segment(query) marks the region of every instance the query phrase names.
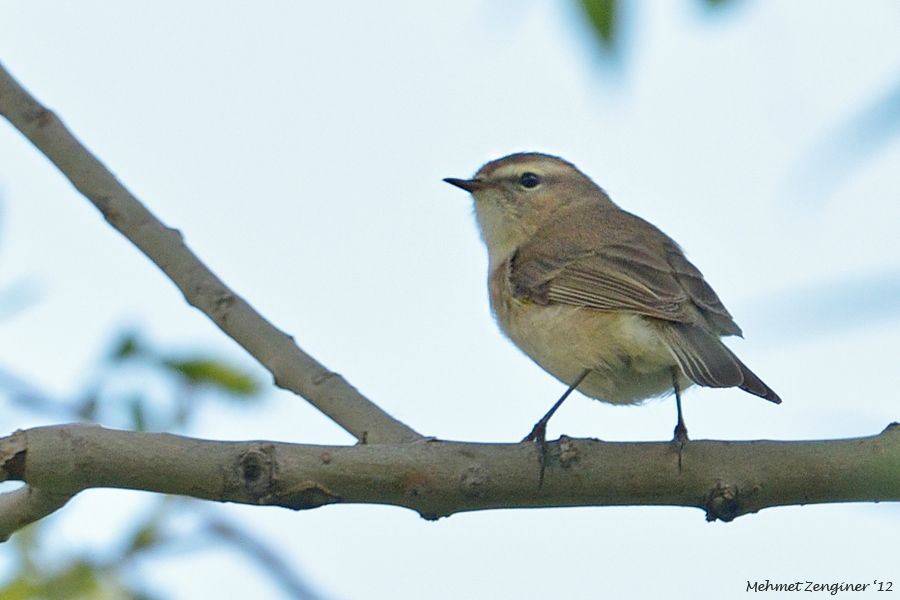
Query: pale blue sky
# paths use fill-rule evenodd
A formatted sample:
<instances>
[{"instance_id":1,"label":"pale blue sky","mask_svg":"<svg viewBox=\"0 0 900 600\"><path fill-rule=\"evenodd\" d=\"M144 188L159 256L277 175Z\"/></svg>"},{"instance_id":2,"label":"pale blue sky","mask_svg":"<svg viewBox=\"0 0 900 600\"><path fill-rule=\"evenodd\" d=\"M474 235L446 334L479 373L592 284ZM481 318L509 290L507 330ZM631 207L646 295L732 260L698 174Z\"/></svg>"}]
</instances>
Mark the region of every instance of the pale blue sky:
<instances>
[{"instance_id":1,"label":"pale blue sky","mask_svg":"<svg viewBox=\"0 0 900 600\"><path fill-rule=\"evenodd\" d=\"M50 2L0 1L0 61L49 107L165 222L177 228L212 269L300 345L393 414L423 433L449 439L509 442L521 438L563 388L501 337L489 314L485 286L486 257L465 195L440 180L471 175L484 161L513 151L540 150L564 156L598 181L621 206L650 220L679 241L719 293L746 333L730 345L785 401L776 407L736 390L693 389L685 400L686 419L693 437L725 439L849 437L876 433L898 416L896 343L900 337L900 135L880 148L823 194L813 159L849 121L896 86L900 71L900 9L895 2L744 2L711 18L691 1L631 3L621 70L602 65L573 5L547 1L426 3ZM428 523L401 508L337 506L303 513L227 505L222 510L263 535L325 595L334 598L536 598L540 596L718 598L743 594L746 579L856 581L897 578L896 554L880 541L900 516L895 505L846 505L768 510L730 524L706 524L699 510L663 508L575 509L483 512ZM197 347L240 361L244 354L182 299L172 284L104 222L52 167L7 125L0 130L0 288L24 281L38 296L27 309L0 323L0 364L61 394L78 388L91 376L84 371L118 327L139 324L159 346ZM300 399L275 390L262 409L206 408L192 434L212 438L349 444L351 438ZM241 558L225 553L163 556L142 566L157 588L176 598L278 597L279 591ZM575 396L551 423L550 433L618 440L668 439L675 423L671 400L621 409ZM77 498L59 517L56 544L89 547L114 538L146 496L122 491L92 491ZM10 409L7 430L47 422Z\"/></svg>"}]
</instances>

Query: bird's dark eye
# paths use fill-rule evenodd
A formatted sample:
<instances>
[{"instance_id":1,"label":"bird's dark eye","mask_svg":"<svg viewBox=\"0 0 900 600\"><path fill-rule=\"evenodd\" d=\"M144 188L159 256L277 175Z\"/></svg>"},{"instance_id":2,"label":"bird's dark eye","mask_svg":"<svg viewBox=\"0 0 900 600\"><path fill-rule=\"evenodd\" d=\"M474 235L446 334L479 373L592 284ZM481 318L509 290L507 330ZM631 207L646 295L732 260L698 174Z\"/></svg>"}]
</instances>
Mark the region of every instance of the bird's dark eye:
<instances>
[{"instance_id":1,"label":"bird's dark eye","mask_svg":"<svg viewBox=\"0 0 900 600\"><path fill-rule=\"evenodd\" d=\"M527 172L521 175L519 182L523 187L530 189L536 188L541 182L541 178L536 174L532 172Z\"/></svg>"}]
</instances>

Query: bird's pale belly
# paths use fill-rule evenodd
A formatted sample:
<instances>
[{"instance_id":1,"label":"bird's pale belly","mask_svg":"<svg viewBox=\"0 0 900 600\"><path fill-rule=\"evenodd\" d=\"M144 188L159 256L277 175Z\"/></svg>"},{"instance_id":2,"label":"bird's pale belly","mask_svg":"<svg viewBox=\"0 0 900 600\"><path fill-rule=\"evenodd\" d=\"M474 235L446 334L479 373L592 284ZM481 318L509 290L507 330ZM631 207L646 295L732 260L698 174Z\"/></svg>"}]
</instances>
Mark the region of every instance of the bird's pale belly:
<instances>
[{"instance_id":1,"label":"bird's pale belly","mask_svg":"<svg viewBox=\"0 0 900 600\"><path fill-rule=\"evenodd\" d=\"M588 368L591 372L577 389L584 394L602 401L619 404L630 404L672 392L672 368L677 370L681 390L692 383L683 375L669 349L662 343L652 324L642 316L626 313L612 313L560 304L541 305L519 300L505 294L506 299L492 293L492 307L502 330L514 343L543 368L569 386Z\"/></svg>"}]
</instances>

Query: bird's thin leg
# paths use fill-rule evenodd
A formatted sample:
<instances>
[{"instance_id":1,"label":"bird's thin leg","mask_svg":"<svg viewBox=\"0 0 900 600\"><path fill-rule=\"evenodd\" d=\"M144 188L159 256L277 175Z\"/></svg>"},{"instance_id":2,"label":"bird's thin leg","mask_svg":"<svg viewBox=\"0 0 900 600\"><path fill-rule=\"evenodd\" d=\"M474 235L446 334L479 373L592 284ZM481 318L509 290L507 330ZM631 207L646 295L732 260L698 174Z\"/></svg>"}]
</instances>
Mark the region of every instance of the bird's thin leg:
<instances>
[{"instance_id":1,"label":"bird's thin leg","mask_svg":"<svg viewBox=\"0 0 900 600\"><path fill-rule=\"evenodd\" d=\"M544 416L537 422L531 431L521 442L533 441L537 444L539 452L538 457L540 466L539 487L541 487L543 482L545 469L546 455L546 431L547 425L550 419L568 397L584 380L590 372L587 368L579 376L576 380L563 394L554 404Z\"/></svg>"},{"instance_id":2,"label":"bird's thin leg","mask_svg":"<svg viewBox=\"0 0 900 600\"><path fill-rule=\"evenodd\" d=\"M673 387L676 399L677 417L677 423L674 432L673 440L678 452L678 467L680 472L682 468L682 453L684 445L689 440L687 429L683 417L680 391L677 377L678 373L677 369L673 367L671 371Z\"/></svg>"},{"instance_id":3,"label":"bird's thin leg","mask_svg":"<svg viewBox=\"0 0 900 600\"><path fill-rule=\"evenodd\" d=\"M550 419L572 392L582 383L591 370L584 370L576 380L563 394L540 420L535 425L531 431L521 442L545 440L546 434L546 428Z\"/></svg>"}]
</instances>

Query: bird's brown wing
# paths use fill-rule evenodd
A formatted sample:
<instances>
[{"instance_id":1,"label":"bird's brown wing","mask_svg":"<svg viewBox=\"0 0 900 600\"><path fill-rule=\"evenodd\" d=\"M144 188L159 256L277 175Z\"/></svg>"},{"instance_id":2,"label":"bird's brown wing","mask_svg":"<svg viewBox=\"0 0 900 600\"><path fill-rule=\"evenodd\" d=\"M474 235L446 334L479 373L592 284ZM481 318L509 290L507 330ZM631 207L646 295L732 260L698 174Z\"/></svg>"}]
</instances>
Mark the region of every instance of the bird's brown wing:
<instances>
[{"instance_id":1,"label":"bird's brown wing","mask_svg":"<svg viewBox=\"0 0 900 600\"><path fill-rule=\"evenodd\" d=\"M711 387L740 386L750 392L773 401L780 401L718 338L722 335L740 335L741 331L698 269L689 262L675 243L653 226L626 212L627 220L608 237L610 241L599 241L583 228L591 223L581 223L573 229L563 221L557 221L549 227L567 227L577 235L562 236L549 229L519 248L508 264L509 284L514 295L542 304L560 303L606 311L624 311L659 319L661 336L688 377L696 383Z\"/></svg>"},{"instance_id":2,"label":"bird's brown wing","mask_svg":"<svg viewBox=\"0 0 900 600\"><path fill-rule=\"evenodd\" d=\"M556 302L608 311L626 311L668 321L695 324L717 335L740 335L741 331L698 269L688 261L674 243L669 247L661 246L656 252L637 243L626 243L599 245L593 248L560 248L558 244L524 244L515 254L510 264L510 283L515 294L543 303Z\"/></svg>"}]
</instances>

